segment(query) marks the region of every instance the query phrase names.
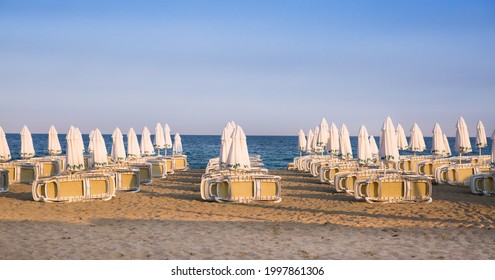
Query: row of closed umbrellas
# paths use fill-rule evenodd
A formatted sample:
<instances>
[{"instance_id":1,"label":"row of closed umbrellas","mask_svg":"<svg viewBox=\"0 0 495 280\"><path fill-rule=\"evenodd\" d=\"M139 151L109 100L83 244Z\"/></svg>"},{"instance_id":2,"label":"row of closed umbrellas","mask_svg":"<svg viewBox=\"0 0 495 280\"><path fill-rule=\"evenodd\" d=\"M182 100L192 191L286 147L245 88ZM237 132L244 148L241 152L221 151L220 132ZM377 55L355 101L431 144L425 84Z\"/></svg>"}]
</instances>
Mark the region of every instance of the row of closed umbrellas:
<instances>
[{"instance_id":1,"label":"row of closed umbrellas","mask_svg":"<svg viewBox=\"0 0 495 280\"><path fill-rule=\"evenodd\" d=\"M126 158L133 159L155 155L156 148L159 156L162 149L166 152L166 150L172 148L174 154L182 154L182 144L180 134L176 133L174 139L174 143L172 143L168 124L163 128L159 122L155 127L155 138L153 144L151 140L151 135L147 127L144 127L141 137L141 142L139 143L134 129L130 127L127 137L128 142L127 155L124 145L123 136L119 128L116 128L112 134L112 149L110 155L113 161L118 162L124 161ZM67 163L77 169L83 159L83 154L85 150L81 133L77 127L71 126L66 136L67 144L67 149L66 153L67 157L72 159ZM108 162L107 152L105 142L99 129L90 132L90 139L88 147L88 151L93 157L94 165L106 165ZM27 159L35 156L35 152L31 134L27 127L23 126L21 133L21 149L20 154L22 159ZM49 128L48 141L48 152L52 155L57 155L62 153L57 131L53 125ZM11 159L10 150L3 130L0 126L0 160L5 161Z\"/></svg>"},{"instance_id":2,"label":"row of closed umbrellas","mask_svg":"<svg viewBox=\"0 0 495 280\"><path fill-rule=\"evenodd\" d=\"M390 117L387 117L381 129L380 144L378 148L372 135L369 135L364 125L360 128L358 136L358 153L357 158L359 162L365 163L371 161L373 157L378 157L382 160L389 161L397 161L399 158L399 150L408 150L415 153L426 150L426 146L423 135L418 125L414 123L410 131L411 132L409 144L407 141L404 130L400 124L395 128ZM323 153L325 149L330 155L337 155L344 159L349 159L353 157L349 134L347 127L343 124L339 133L338 129L334 123L329 126L324 117L320 125L309 131L306 137L302 129L299 130L298 138L299 148L300 152L315 153ZM461 116L457 122L456 126L455 151L461 155L472 151L467 125ZM451 156L450 146L446 136L442 131L439 124L436 123L433 130L431 153L436 156ZM487 146L487 139L485 129L482 122L480 120L477 125L476 146L480 149ZM492 144L492 162L495 162L494 146ZM495 130L492 136L492 140L495 141Z\"/></svg>"}]
</instances>

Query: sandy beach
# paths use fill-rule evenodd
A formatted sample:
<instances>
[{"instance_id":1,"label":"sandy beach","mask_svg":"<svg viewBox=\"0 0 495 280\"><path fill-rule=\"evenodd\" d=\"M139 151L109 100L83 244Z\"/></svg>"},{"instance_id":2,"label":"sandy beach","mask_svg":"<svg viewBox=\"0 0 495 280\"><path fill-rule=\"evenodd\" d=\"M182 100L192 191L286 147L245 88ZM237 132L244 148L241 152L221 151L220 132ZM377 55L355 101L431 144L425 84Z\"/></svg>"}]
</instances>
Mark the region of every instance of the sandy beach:
<instances>
[{"instance_id":1,"label":"sandy beach","mask_svg":"<svg viewBox=\"0 0 495 280\"><path fill-rule=\"evenodd\" d=\"M209 260L226 259L238 260L249 259L345 259L349 260L362 259L463 259L495 259L495 202L493 197L471 195L468 188L445 185L434 185L432 204L370 204L355 200L353 196L336 192L330 185L322 184L310 175L294 171L277 170L269 173L282 176L283 188L283 202L276 204L271 202L242 204L207 202L200 199L199 185L203 169L175 173L164 179L154 179L151 186L143 186L140 193L119 193L112 200L77 203L41 203L32 201L30 184L11 184L9 193L0 193L0 259L64 260L69 259L141 259L178 260L201 259Z\"/></svg>"}]
</instances>

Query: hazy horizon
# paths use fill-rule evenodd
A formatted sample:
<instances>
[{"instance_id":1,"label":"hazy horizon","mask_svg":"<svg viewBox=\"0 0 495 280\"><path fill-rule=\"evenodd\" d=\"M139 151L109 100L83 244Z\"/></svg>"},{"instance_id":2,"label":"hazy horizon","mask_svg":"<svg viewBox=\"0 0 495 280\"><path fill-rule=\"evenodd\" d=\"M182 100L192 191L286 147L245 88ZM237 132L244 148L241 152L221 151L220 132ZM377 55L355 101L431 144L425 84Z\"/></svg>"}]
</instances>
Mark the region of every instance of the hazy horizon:
<instances>
[{"instance_id":1,"label":"hazy horizon","mask_svg":"<svg viewBox=\"0 0 495 280\"><path fill-rule=\"evenodd\" d=\"M117 126L125 133L132 126L138 134L146 125L152 134L156 123L169 124L173 132L188 135L219 135L226 122L232 120L241 125L247 135L296 135L301 128L305 133L319 124L322 116L339 127L345 123L352 135L357 135L360 126L365 125L370 133L378 137L385 118L390 115L395 126L400 122L408 137L410 129L415 121L427 138L437 121L449 137L454 136L457 117L465 117L471 138L475 136L477 121L483 120L488 138L495 128L495 8L495 1L339 1L301 0L205 1L195 0L173 1L10 1L0 0L0 94L3 106L0 111L0 126L8 133L19 133L24 124L34 133L47 133L51 124L55 125L59 133L65 133L70 125L76 125L85 134L96 128L109 135Z\"/></svg>"}]
</instances>

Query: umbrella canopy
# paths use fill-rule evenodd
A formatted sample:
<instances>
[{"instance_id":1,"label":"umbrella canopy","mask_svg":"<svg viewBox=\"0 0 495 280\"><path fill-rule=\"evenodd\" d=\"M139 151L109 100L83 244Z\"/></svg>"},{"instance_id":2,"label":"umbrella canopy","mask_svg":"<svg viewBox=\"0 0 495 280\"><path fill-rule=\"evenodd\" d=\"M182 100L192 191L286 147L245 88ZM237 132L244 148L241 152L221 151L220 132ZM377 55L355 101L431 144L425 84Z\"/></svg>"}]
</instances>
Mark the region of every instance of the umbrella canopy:
<instances>
[{"instance_id":1,"label":"umbrella canopy","mask_svg":"<svg viewBox=\"0 0 495 280\"><path fill-rule=\"evenodd\" d=\"M345 124L342 124L340 136L339 140L340 144L340 156L344 159L351 159L353 156L352 149L349 132Z\"/></svg>"},{"instance_id":2,"label":"umbrella canopy","mask_svg":"<svg viewBox=\"0 0 495 280\"><path fill-rule=\"evenodd\" d=\"M114 162L121 162L125 161L126 157L125 147L124 144L123 140L123 136L120 129L117 127L112 134L112 140L111 157Z\"/></svg>"},{"instance_id":3,"label":"umbrella canopy","mask_svg":"<svg viewBox=\"0 0 495 280\"><path fill-rule=\"evenodd\" d=\"M420 152L425 151L426 147L423 135L419 127L416 123L414 123L410 131L410 141L409 150L415 152Z\"/></svg>"},{"instance_id":4,"label":"umbrella canopy","mask_svg":"<svg viewBox=\"0 0 495 280\"><path fill-rule=\"evenodd\" d=\"M84 155L85 147L84 149L84 144L83 140L82 135L78 127L75 127L75 131L74 131L76 139L76 142L79 148L83 153Z\"/></svg>"},{"instance_id":5,"label":"umbrella canopy","mask_svg":"<svg viewBox=\"0 0 495 280\"><path fill-rule=\"evenodd\" d=\"M26 159L33 157L35 154L32 138L31 134L28 128L24 125L20 133L21 137L21 149L20 154L21 158Z\"/></svg>"},{"instance_id":6,"label":"umbrella canopy","mask_svg":"<svg viewBox=\"0 0 495 280\"><path fill-rule=\"evenodd\" d=\"M4 130L0 126L0 161L7 161L11 159L11 155L10 151Z\"/></svg>"},{"instance_id":7,"label":"umbrella canopy","mask_svg":"<svg viewBox=\"0 0 495 280\"><path fill-rule=\"evenodd\" d=\"M400 150L407 150L408 148L408 144L403 127L399 124L398 123L396 131L398 148Z\"/></svg>"},{"instance_id":8,"label":"umbrella canopy","mask_svg":"<svg viewBox=\"0 0 495 280\"><path fill-rule=\"evenodd\" d=\"M314 134L312 130L310 129L308 132L307 136L307 140L306 147L305 149L307 153L311 153L313 152L311 146L312 141L313 143Z\"/></svg>"},{"instance_id":9,"label":"umbrella canopy","mask_svg":"<svg viewBox=\"0 0 495 280\"><path fill-rule=\"evenodd\" d=\"M452 154L450 147L450 143L449 145L448 139L446 135L447 134L443 134L443 139L445 151L445 155L448 156L452 155Z\"/></svg>"},{"instance_id":10,"label":"umbrella canopy","mask_svg":"<svg viewBox=\"0 0 495 280\"><path fill-rule=\"evenodd\" d=\"M388 162L397 162L399 158L399 155L397 143L397 139L392 121L388 116L383 125L381 132L379 152L379 157L381 161Z\"/></svg>"},{"instance_id":11,"label":"umbrella canopy","mask_svg":"<svg viewBox=\"0 0 495 280\"><path fill-rule=\"evenodd\" d=\"M104 139L99 129L95 129L93 135L92 139L93 145L93 151L92 155L93 161L93 166L96 167L102 167L108 165L108 156L106 147Z\"/></svg>"},{"instance_id":12,"label":"umbrella canopy","mask_svg":"<svg viewBox=\"0 0 495 280\"><path fill-rule=\"evenodd\" d=\"M48 151L50 155L57 155L62 153L62 151L60 143L58 136L58 133L55 127L52 125L49 130L48 139Z\"/></svg>"},{"instance_id":13,"label":"umbrella canopy","mask_svg":"<svg viewBox=\"0 0 495 280\"><path fill-rule=\"evenodd\" d=\"M432 144L431 153L436 156L442 156L446 155L447 151L446 150L442 131L439 124L437 123L436 123L432 132L433 133Z\"/></svg>"},{"instance_id":14,"label":"umbrella canopy","mask_svg":"<svg viewBox=\"0 0 495 280\"><path fill-rule=\"evenodd\" d=\"M75 171L84 169L84 160L82 144L80 136L80 133L76 127L70 126L69 130L66 136L67 145L66 152L66 162L68 170Z\"/></svg>"},{"instance_id":15,"label":"umbrella canopy","mask_svg":"<svg viewBox=\"0 0 495 280\"><path fill-rule=\"evenodd\" d=\"M456 133L455 146L455 151L459 153L459 154L471 152L472 150L468 131L467 126L463 118L461 116L458 120L456 127Z\"/></svg>"},{"instance_id":16,"label":"umbrella canopy","mask_svg":"<svg viewBox=\"0 0 495 280\"><path fill-rule=\"evenodd\" d=\"M141 155L145 157L154 155L155 152L152 144L151 137L150 133L147 127L145 126L142 132L140 146Z\"/></svg>"},{"instance_id":17,"label":"umbrella canopy","mask_svg":"<svg viewBox=\"0 0 495 280\"><path fill-rule=\"evenodd\" d=\"M242 129L238 124L233 132L232 140L232 144L228 155L226 164L228 168L239 170L250 170L251 168L250 161L246 139L246 135Z\"/></svg>"},{"instance_id":18,"label":"umbrella canopy","mask_svg":"<svg viewBox=\"0 0 495 280\"><path fill-rule=\"evenodd\" d=\"M332 121L332 123L329 130L329 135L327 143L327 152L330 154L334 155L338 155L338 154L340 150L339 132L336 125Z\"/></svg>"},{"instance_id":19,"label":"umbrella canopy","mask_svg":"<svg viewBox=\"0 0 495 280\"><path fill-rule=\"evenodd\" d=\"M299 151L303 152L306 151L306 147L307 143L305 135L302 129L300 129L298 135L298 141Z\"/></svg>"},{"instance_id":20,"label":"umbrella canopy","mask_svg":"<svg viewBox=\"0 0 495 280\"><path fill-rule=\"evenodd\" d=\"M373 135L370 135L369 138L370 145L372 157L375 158L377 158L379 154L379 150L374 137Z\"/></svg>"},{"instance_id":21,"label":"umbrella canopy","mask_svg":"<svg viewBox=\"0 0 495 280\"><path fill-rule=\"evenodd\" d=\"M228 122L222 131L221 140L220 152L219 157L219 162L221 166L224 166L227 160L228 155L232 141L232 135L235 128L235 126L231 123L233 122Z\"/></svg>"},{"instance_id":22,"label":"umbrella canopy","mask_svg":"<svg viewBox=\"0 0 495 280\"><path fill-rule=\"evenodd\" d=\"M130 159L137 159L141 158L141 153L137 136L133 128L130 128L127 135L127 144L128 142L127 154Z\"/></svg>"},{"instance_id":23,"label":"umbrella canopy","mask_svg":"<svg viewBox=\"0 0 495 280\"><path fill-rule=\"evenodd\" d=\"M170 136L171 131L169 125L167 124L165 124L164 129L165 145L165 149L171 149L173 144L172 145L171 134Z\"/></svg>"},{"instance_id":24,"label":"umbrella canopy","mask_svg":"<svg viewBox=\"0 0 495 280\"><path fill-rule=\"evenodd\" d=\"M313 140L311 144L312 151L316 153L324 152L323 151L323 147L319 146L318 143L318 135L320 134L320 130L318 126L314 128L314 135Z\"/></svg>"},{"instance_id":25,"label":"umbrella canopy","mask_svg":"<svg viewBox=\"0 0 495 280\"><path fill-rule=\"evenodd\" d=\"M154 147L159 150L161 149L165 149L165 139L164 130L160 123L157 123L155 127L155 132ZM159 155L159 152L158 153Z\"/></svg>"},{"instance_id":26,"label":"umbrella canopy","mask_svg":"<svg viewBox=\"0 0 495 280\"><path fill-rule=\"evenodd\" d=\"M91 130L90 134L89 135L88 152L88 153L92 154L94 150L94 141L93 143L94 130Z\"/></svg>"},{"instance_id":27,"label":"umbrella canopy","mask_svg":"<svg viewBox=\"0 0 495 280\"><path fill-rule=\"evenodd\" d=\"M483 124L481 120L480 120L477 125L476 141L476 145L480 150L481 152L481 148L486 147L487 145L487 139L485 129Z\"/></svg>"},{"instance_id":28,"label":"umbrella canopy","mask_svg":"<svg viewBox=\"0 0 495 280\"><path fill-rule=\"evenodd\" d=\"M180 133L176 133L174 137L173 149L173 153L174 155L178 155L182 154L183 150L182 145L181 138L179 134Z\"/></svg>"},{"instance_id":29,"label":"umbrella canopy","mask_svg":"<svg viewBox=\"0 0 495 280\"><path fill-rule=\"evenodd\" d=\"M491 162L492 166L495 165L495 130L494 130L491 136L492 141L491 156Z\"/></svg>"},{"instance_id":30,"label":"umbrella canopy","mask_svg":"<svg viewBox=\"0 0 495 280\"><path fill-rule=\"evenodd\" d=\"M327 122L325 118L322 118L321 122L320 123L318 137L317 142L317 146L323 148L321 149L322 151L324 146L325 147L328 141L329 133L329 127Z\"/></svg>"},{"instance_id":31,"label":"umbrella canopy","mask_svg":"<svg viewBox=\"0 0 495 280\"><path fill-rule=\"evenodd\" d=\"M358 155L357 156L359 163L364 164L366 164L372 161L372 157L371 148L368 138L368 133L366 128L363 124L359 130L358 137L358 146L357 151Z\"/></svg>"}]
</instances>

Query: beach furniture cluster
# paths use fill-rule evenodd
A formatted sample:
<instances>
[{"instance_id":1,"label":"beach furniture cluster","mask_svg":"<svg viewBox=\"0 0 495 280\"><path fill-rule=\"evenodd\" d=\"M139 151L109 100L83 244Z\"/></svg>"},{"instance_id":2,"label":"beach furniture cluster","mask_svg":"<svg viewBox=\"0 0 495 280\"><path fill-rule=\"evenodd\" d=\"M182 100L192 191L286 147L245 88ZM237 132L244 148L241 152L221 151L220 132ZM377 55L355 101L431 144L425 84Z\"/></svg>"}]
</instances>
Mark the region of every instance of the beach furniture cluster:
<instances>
[{"instance_id":1,"label":"beach furniture cluster","mask_svg":"<svg viewBox=\"0 0 495 280\"><path fill-rule=\"evenodd\" d=\"M233 122L228 122L222 132L220 154L218 158L210 159L201 180L200 190L202 199L208 201L245 203L255 201L268 201L279 202L282 200L281 193L281 177L269 174L267 169L263 168L263 164L259 155L250 156L248 150L246 139L243 129L238 125Z\"/></svg>"},{"instance_id":2,"label":"beach furniture cluster","mask_svg":"<svg viewBox=\"0 0 495 280\"><path fill-rule=\"evenodd\" d=\"M34 157L35 153L30 132L25 125L21 132L21 160L11 160L10 151L3 131L0 127L0 146L2 162L0 162L0 192L7 192L9 184L18 183L31 184L33 200L45 202L66 202L100 200L108 200L115 196L118 191L139 192L141 184L151 184L154 178L165 178L176 171L186 171L189 167L186 155L182 154L181 136L177 133L172 144L168 124L164 128L158 123L155 128L155 142L152 143L149 131L145 126L143 131L140 144L133 129L129 129L127 153L124 145L123 136L119 128L115 129L112 135L112 146L110 156L107 152L104 139L98 128L90 133L90 141L87 148L88 153L84 154L85 149L80 131L74 126L70 127L66 137L67 143L66 155L61 155L62 151L55 127L51 127L49 133L48 150L51 156L41 157ZM172 148L172 155L166 156L166 150ZM164 156L159 152L164 149Z\"/></svg>"},{"instance_id":3,"label":"beach furniture cluster","mask_svg":"<svg viewBox=\"0 0 495 280\"><path fill-rule=\"evenodd\" d=\"M373 136L369 136L364 125L360 129L358 137L357 157L353 158L352 152L347 147L349 141L347 129L344 124L339 134L334 123L329 127L325 119L314 129L315 133L310 129L306 137L303 131L299 131L299 146L300 156L296 158L288 165L288 169L306 172L319 179L321 183L328 184L338 192L344 192L355 196L356 200L364 200L371 203L376 202L425 202L430 203L432 199L432 183L470 187L473 194L495 194L494 175L495 177L493 144L491 155L481 155L481 148L487 146L483 123L479 122L477 128L477 146L480 151L479 155L461 155L472 151L466 125L462 117L457 122L457 127L455 148L460 156L452 157L447 138L437 123L434 128L431 151L431 155L416 155L417 152L423 152L426 148L423 135L417 124L413 125L409 144L400 123L395 130L390 118L385 119L380 136L380 147L377 146ZM407 150L414 153L413 155L399 155L399 150ZM491 140L495 141L495 130Z\"/></svg>"}]
</instances>

